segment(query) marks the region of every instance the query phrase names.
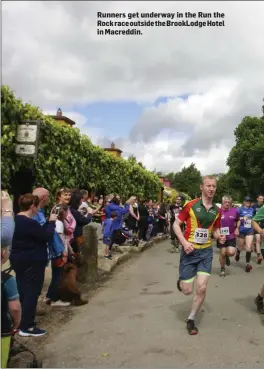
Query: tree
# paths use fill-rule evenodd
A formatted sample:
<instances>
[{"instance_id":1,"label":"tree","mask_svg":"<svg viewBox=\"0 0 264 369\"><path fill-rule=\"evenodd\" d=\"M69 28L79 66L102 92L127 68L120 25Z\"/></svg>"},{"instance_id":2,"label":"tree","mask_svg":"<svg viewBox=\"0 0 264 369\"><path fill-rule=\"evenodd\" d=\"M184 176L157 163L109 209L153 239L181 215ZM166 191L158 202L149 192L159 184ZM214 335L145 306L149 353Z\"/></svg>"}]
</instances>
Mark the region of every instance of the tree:
<instances>
[{"instance_id":1,"label":"tree","mask_svg":"<svg viewBox=\"0 0 264 369\"><path fill-rule=\"evenodd\" d=\"M172 172L167 174L164 176L173 183L175 174Z\"/></svg>"},{"instance_id":2,"label":"tree","mask_svg":"<svg viewBox=\"0 0 264 369\"><path fill-rule=\"evenodd\" d=\"M235 130L236 143L229 155L227 163L230 168L229 174L232 179L232 187L238 189L239 187L245 196L247 194L255 197L260 192L264 190L264 118L252 117L246 116Z\"/></svg>"},{"instance_id":3,"label":"tree","mask_svg":"<svg viewBox=\"0 0 264 369\"><path fill-rule=\"evenodd\" d=\"M137 160L135 156L134 155L130 155L128 158L128 160L133 162L137 162Z\"/></svg>"},{"instance_id":4,"label":"tree","mask_svg":"<svg viewBox=\"0 0 264 369\"><path fill-rule=\"evenodd\" d=\"M233 179L229 172L227 173L220 173L216 175L214 173L214 175L217 179L217 188L215 196L214 201L220 203L222 202L222 198L224 195L228 195L232 197L233 200L237 201L241 200L241 194L240 189L238 189L234 188Z\"/></svg>"},{"instance_id":5,"label":"tree","mask_svg":"<svg viewBox=\"0 0 264 369\"><path fill-rule=\"evenodd\" d=\"M196 167L194 163L187 167L185 167L179 172L174 174L173 187L175 188L179 191L181 192L185 192L192 198L199 196L200 190L200 186L202 178L201 173Z\"/></svg>"}]
</instances>

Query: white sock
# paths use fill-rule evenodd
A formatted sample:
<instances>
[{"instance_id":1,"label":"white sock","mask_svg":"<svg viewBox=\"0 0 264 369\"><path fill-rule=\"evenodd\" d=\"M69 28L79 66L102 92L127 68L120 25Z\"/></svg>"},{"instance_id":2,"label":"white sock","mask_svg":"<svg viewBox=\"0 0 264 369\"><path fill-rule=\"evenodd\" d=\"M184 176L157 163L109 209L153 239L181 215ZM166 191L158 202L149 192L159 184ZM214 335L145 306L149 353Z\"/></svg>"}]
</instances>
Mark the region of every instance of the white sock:
<instances>
[{"instance_id":1,"label":"white sock","mask_svg":"<svg viewBox=\"0 0 264 369\"><path fill-rule=\"evenodd\" d=\"M190 316L189 314L188 320L194 320L195 316L195 314L191 313L190 312Z\"/></svg>"}]
</instances>

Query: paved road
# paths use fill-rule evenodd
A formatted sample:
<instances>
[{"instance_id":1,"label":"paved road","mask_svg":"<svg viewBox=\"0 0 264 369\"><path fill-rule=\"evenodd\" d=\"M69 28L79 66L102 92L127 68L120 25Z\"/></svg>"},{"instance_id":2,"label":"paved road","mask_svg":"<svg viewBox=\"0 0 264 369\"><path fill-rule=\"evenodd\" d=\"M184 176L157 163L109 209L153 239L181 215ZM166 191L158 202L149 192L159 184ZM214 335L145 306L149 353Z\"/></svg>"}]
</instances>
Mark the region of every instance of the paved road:
<instances>
[{"instance_id":1,"label":"paved road","mask_svg":"<svg viewBox=\"0 0 264 369\"><path fill-rule=\"evenodd\" d=\"M175 287L178 271L179 255L168 253L170 246L168 241L157 245L120 267L106 284L92 299L88 305L79 308L79 313L57 333L45 347L45 367L62 368L176 368L217 368L264 368L264 318L257 314L253 300L264 279L264 266L254 265L253 270L250 274L245 273L241 265L234 263L229 269L229 275L224 278L218 276L217 251L215 255L213 275L211 279L206 301L198 320L200 332L198 336L190 336L186 333L184 321L188 314L191 304L191 299L180 294Z\"/></svg>"}]
</instances>

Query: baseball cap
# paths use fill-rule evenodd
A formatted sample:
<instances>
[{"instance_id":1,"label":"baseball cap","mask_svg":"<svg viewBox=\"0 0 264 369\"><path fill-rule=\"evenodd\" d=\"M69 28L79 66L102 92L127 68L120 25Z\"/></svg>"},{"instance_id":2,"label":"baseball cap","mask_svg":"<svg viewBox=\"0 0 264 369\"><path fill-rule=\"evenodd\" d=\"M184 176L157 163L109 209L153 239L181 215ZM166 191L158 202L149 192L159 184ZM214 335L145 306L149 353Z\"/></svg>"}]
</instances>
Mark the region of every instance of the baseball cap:
<instances>
[{"instance_id":1,"label":"baseball cap","mask_svg":"<svg viewBox=\"0 0 264 369\"><path fill-rule=\"evenodd\" d=\"M252 199L248 196L247 195L244 199L244 201L252 201Z\"/></svg>"}]
</instances>

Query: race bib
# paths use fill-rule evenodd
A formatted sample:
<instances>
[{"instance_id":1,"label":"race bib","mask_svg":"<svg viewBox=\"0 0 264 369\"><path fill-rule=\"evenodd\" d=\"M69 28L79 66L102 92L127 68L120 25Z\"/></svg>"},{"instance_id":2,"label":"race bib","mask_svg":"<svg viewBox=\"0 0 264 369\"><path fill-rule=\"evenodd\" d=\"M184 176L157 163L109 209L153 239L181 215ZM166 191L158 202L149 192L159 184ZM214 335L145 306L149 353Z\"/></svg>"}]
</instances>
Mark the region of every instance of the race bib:
<instances>
[{"instance_id":1,"label":"race bib","mask_svg":"<svg viewBox=\"0 0 264 369\"><path fill-rule=\"evenodd\" d=\"M220 230L220 234L226 236L230 235L229 231L229 227L221 227Z\"/></svg>"},{"instance_id":2,"label":"race bib","mask_svg":"<svg viewBox=\"0 0 264 369\"><path fill-rule=\"evenodd\" d=\"M209 238L209 233L208 229L198 228L195 230L194 237L194 242L199 244L203 244L207 242Z\"/></svg>"},{"instance_id":3,"label":"race bib","mask_svg":"<svg viewBox=\"0 0 264 369\"><path fill-rule=\"evenodd\" d=\"M251 219L248 219L244 220L244 227L247 228L251 228Z\"/></svg>"}]
</instances>

